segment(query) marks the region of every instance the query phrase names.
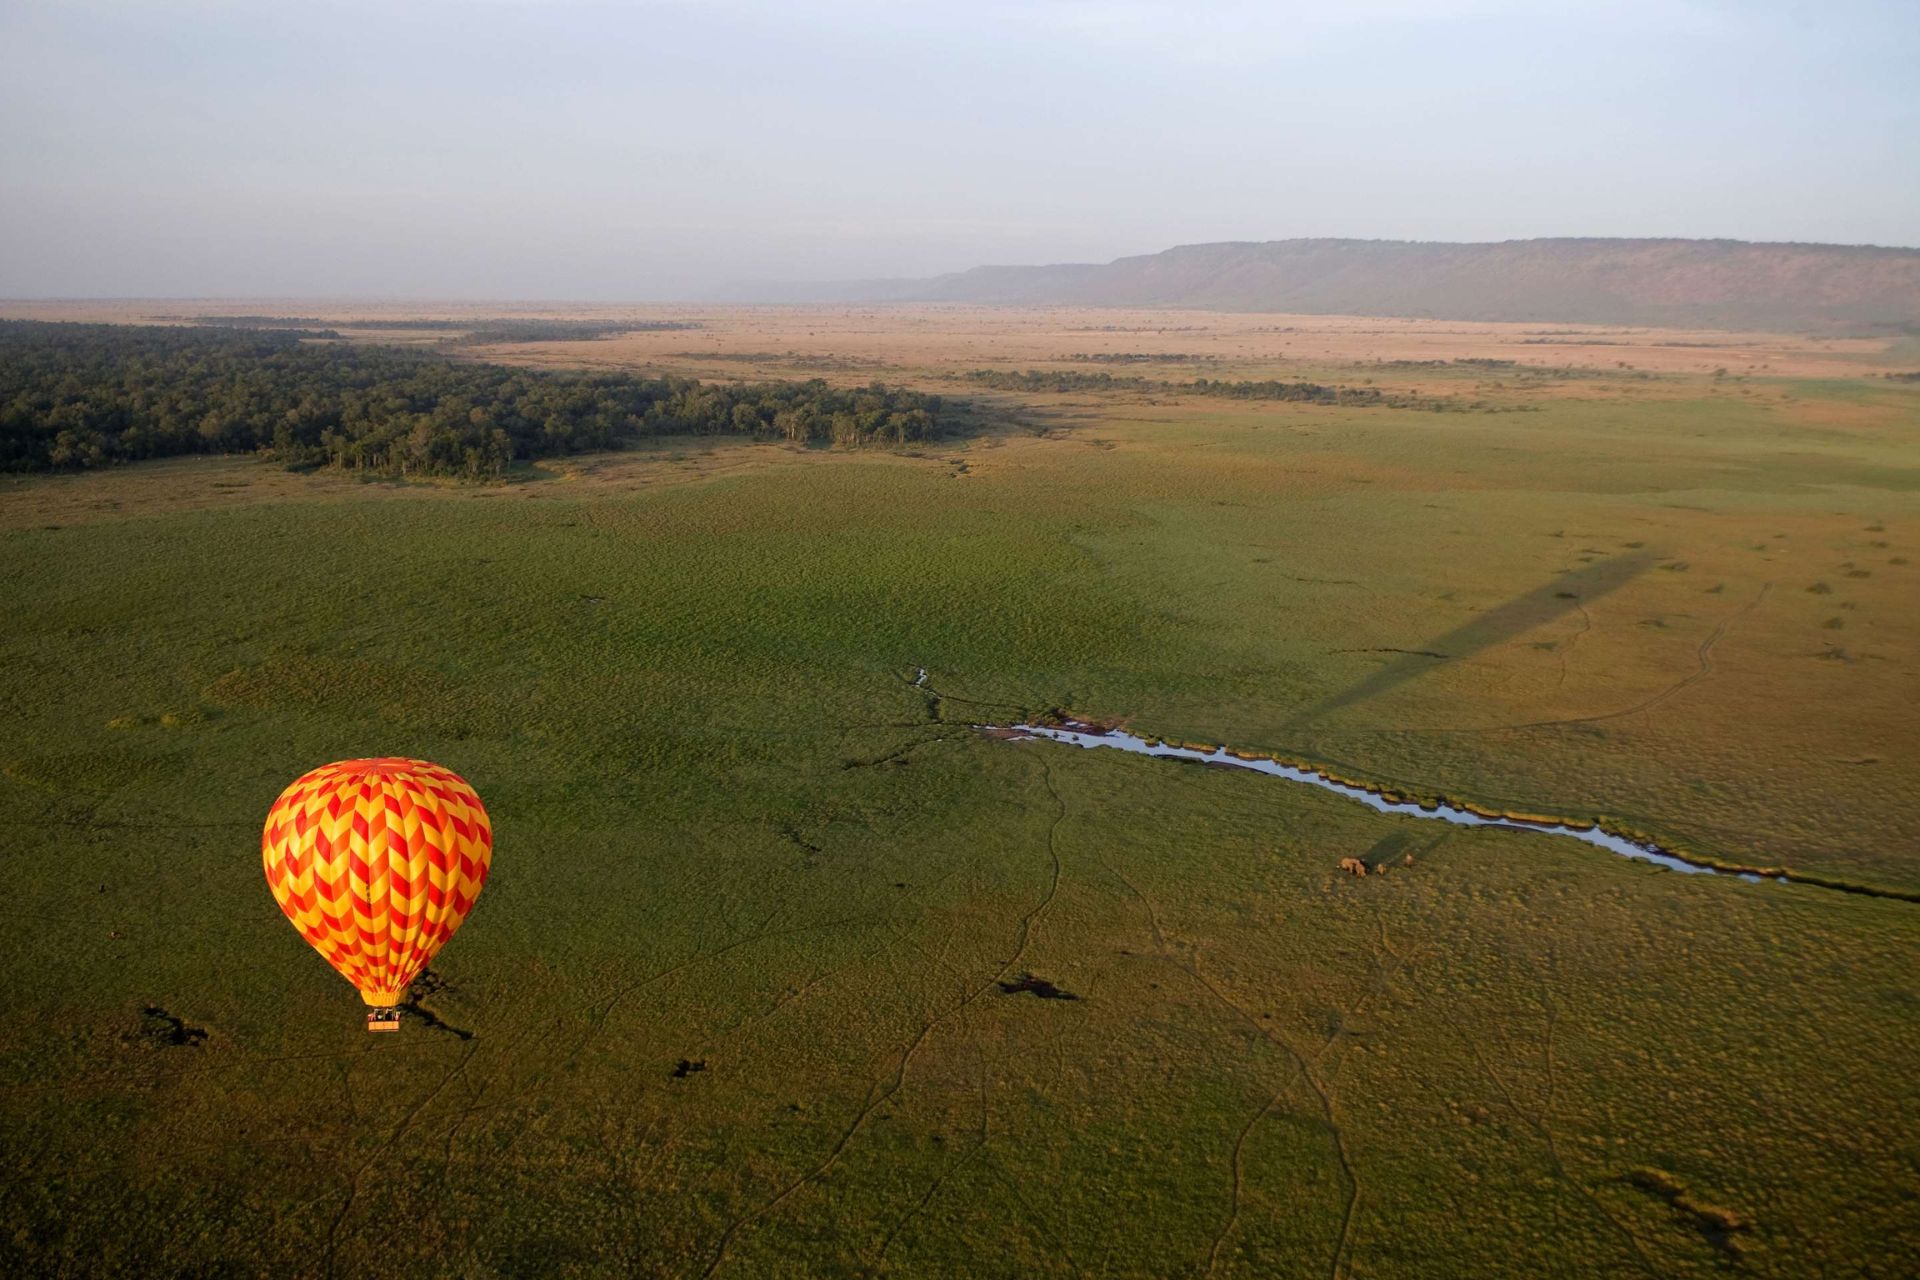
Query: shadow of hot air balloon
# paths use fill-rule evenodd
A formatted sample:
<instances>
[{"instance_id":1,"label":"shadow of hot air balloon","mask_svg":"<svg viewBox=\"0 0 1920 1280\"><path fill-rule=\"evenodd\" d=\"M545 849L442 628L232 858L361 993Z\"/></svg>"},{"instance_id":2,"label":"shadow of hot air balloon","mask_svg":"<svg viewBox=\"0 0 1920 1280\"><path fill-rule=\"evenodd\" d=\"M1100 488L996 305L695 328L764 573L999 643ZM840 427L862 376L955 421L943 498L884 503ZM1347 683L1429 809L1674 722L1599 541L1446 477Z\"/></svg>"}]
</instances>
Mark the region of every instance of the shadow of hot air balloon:
<instances>
[{"instance_id":1,"label":"shadow of hot air balloon","mask_svg":"<svg viewBox=\"0 0 1920 1280\"><path fill-rule=\"evenodd\" d=\"M1614 591L1641 575L1656 562L1656 555L1642 551L1607 559L1565 574L1489 610L1483 611L1461 626L1406 650L1405 655L1300 713L1289 722L1289 727L1299 728L1331 712L1375 698L1438 667L1474 655L1537 628Z\"/></svg>"}]
</instances>

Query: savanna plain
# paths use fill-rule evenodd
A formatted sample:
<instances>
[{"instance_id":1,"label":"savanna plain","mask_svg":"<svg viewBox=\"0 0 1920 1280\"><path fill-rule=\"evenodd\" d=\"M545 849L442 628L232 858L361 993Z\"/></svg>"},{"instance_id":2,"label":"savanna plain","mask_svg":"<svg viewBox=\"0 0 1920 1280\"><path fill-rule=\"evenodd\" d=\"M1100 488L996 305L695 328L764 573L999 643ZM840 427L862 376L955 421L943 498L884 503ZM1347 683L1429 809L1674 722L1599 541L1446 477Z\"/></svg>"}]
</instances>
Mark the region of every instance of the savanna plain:
<instances>
[{"instance_id":1,"label":"savanna plain","mask_svg":"<svg viewBox=\"0 0 1920 1280\"><path fill-rule=\"evenodd\" d=\"M858 449L685 436L517 467L498 483L408 483L223 455L0 480L0 850L0 1257L8 1274L1179 1276L1912 1275L1920 1238L1920 380L1920 341L1307 317L937 307L542 312L698 326L486 347L485 360L549 368L899 384L961 404L938 440ZM376 754L432 758L471 780L494 818L495 871L471 919L417 988L400 1034L368 1037L357 998L287 927L260 877L259 824L283 785L320 762ZM1730 873L1682 873L1542 833L1392 815L1286 780L989 731L1062 716L1297 762L1411 796L1611 826ZM289 302L287 314L364 323L351 340L433 344L400 313ZM1235 398L1192 385L1302 379L1352 392L1327 403ZM144 322L133 303L36 314Z\"/></svg>"}]
</instances>

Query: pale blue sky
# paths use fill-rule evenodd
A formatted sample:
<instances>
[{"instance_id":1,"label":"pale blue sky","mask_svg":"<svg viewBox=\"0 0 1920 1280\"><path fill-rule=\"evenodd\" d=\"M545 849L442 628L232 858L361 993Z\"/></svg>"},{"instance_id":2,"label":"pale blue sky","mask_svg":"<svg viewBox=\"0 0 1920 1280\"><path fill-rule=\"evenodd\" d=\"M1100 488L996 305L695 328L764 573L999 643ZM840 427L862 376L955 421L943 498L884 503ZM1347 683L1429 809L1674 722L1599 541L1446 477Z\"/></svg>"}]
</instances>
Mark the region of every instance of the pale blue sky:
<instances>
[{"instance_id":1,"label":"pale blue sky","mask_svg":"<svg viewBox=\"0 0 1920 1280\"><path fill-rule=\"evenodd\" d=\"M0 297L288 295L638 300L695 297L734 282L928 274L989 262L1088 261L1207 240L1329 236L1483 240L1542 235L1678 235L1920 245L1920 1L1286 0L1264 3L755 0L0 0Z\"/></svg>"}]
</instances>

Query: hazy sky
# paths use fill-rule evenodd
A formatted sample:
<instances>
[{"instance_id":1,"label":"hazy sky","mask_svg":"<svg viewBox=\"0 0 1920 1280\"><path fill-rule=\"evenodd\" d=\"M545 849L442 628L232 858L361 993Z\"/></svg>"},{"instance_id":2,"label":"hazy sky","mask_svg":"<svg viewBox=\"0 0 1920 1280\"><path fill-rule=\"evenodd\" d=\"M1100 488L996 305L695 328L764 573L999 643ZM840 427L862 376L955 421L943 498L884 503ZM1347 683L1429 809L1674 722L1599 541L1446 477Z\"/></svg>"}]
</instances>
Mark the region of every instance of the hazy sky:
<instances>
[{"instance_id":1,"label":"hazy sky","mask_svg":"<svg viewBox=\"0 0 1920 1280\"><path fill-rule=\"evenodd\" d=\"M0 296L348 295L629 300L696 297L735 282L927 274L989 262L1093 261L1198 241L1320 236L1485 240L1542 235L1679 235L1920 245L1920 0L1305 0L1301 2L741 0L0 0Z\"/></svg>"}]
</instances>

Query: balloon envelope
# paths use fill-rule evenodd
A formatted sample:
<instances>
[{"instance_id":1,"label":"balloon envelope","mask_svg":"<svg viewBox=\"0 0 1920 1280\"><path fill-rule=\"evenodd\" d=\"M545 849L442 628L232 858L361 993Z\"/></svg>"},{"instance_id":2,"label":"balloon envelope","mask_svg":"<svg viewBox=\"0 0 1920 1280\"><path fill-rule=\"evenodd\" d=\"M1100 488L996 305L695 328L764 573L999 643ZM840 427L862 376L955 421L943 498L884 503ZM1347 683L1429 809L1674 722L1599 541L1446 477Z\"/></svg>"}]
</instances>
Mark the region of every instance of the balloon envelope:
<instances>
[{"instance_id":1,"label":"balloon envelope","mask_svg":"<svg viewBox=\"0 0 1920 1280\"><path fill-rule=\"evenodd\" d=\"M284 791L269 812L261 841L266 880L280 907L306 940L377 1009L400 1004L409 986L464 921L488 875L492 850L491 824L477 794L462 778L441 766L415 759L379 758L337 762L306 773Z\"/></svg>"}]
</instances>

